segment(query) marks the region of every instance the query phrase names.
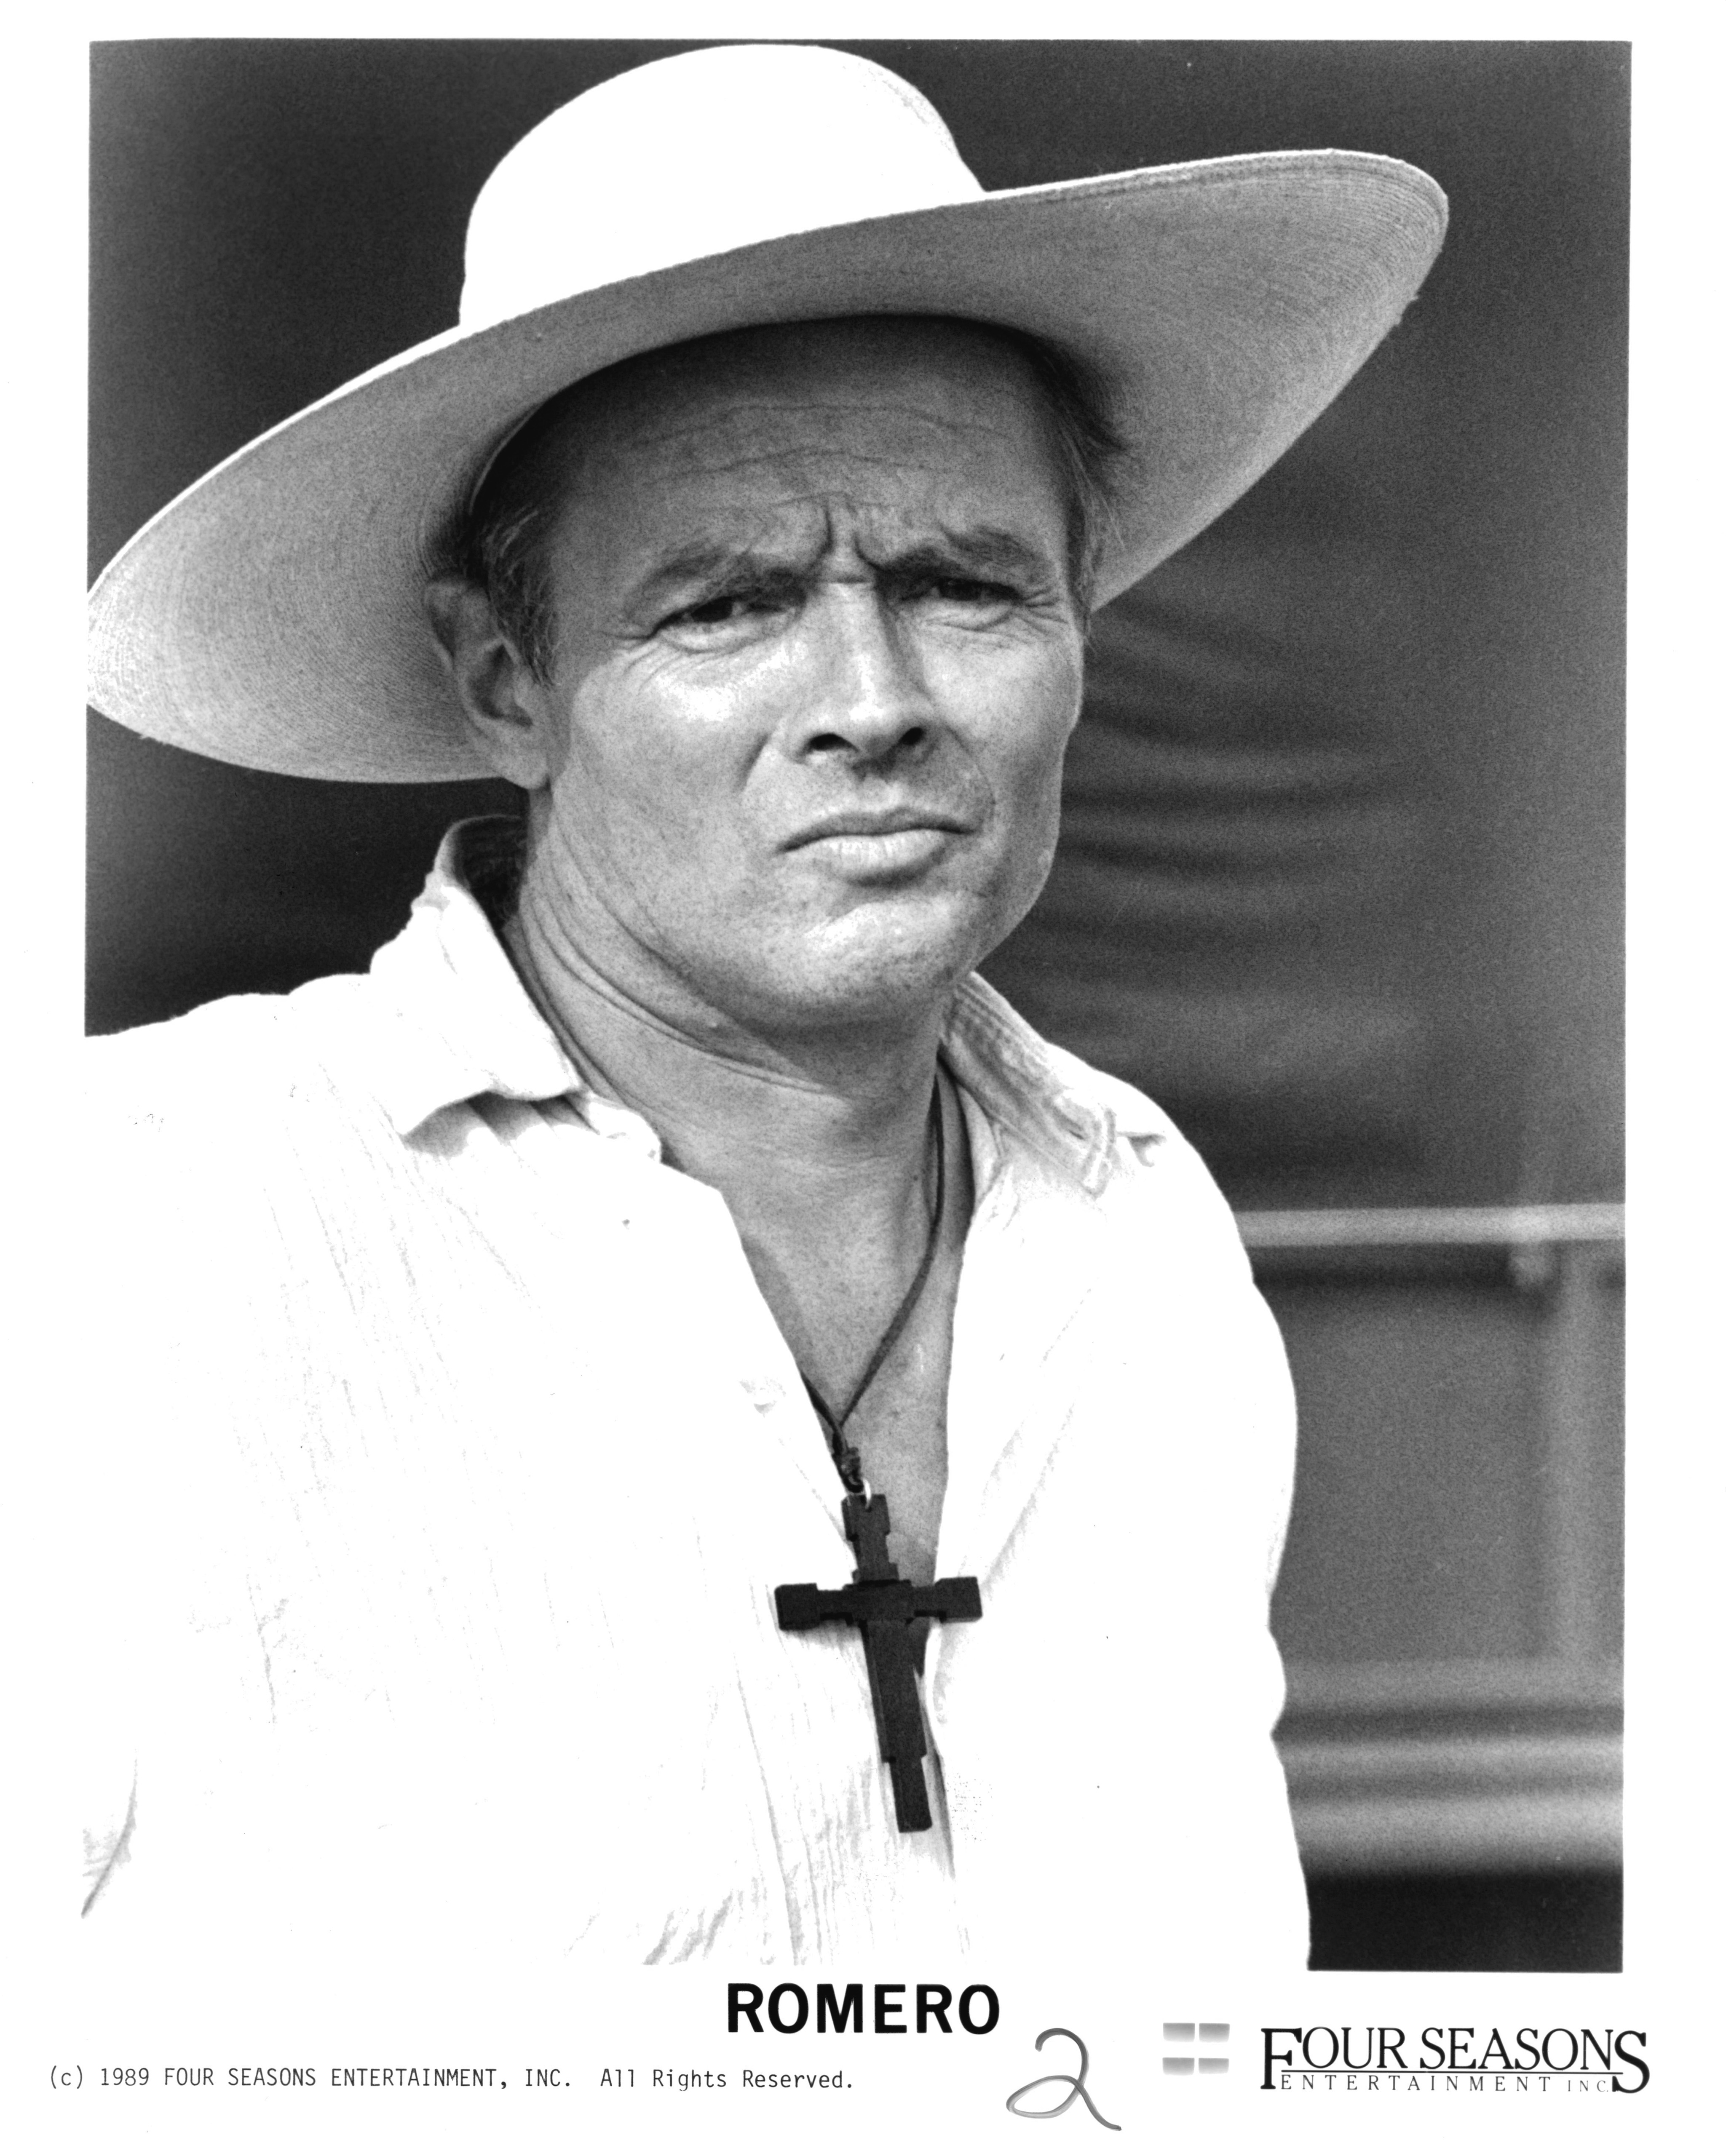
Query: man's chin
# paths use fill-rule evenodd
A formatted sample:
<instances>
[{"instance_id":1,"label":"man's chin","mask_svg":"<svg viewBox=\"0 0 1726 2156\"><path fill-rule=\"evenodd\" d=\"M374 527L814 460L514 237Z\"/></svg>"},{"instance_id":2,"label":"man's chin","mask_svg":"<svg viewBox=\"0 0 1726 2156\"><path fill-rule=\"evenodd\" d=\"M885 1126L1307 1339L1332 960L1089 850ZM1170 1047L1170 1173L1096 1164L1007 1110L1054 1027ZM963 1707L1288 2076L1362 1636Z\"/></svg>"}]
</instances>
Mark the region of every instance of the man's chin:
<instances>
[{"instance_id":1,"label":"man's chin","mask_svg":"<svg viewBox=\"0 0 1726 2156\"><path fill-rule=\"evenodd\" d=\"M750 983L749 1000L763 1029L795 1034L869 1032L902 1034L922 1030L942 1017L955 988L992 945L973 918L954 917L955 908L860 909L767 968Z\"/></svg>"}]
</instances>

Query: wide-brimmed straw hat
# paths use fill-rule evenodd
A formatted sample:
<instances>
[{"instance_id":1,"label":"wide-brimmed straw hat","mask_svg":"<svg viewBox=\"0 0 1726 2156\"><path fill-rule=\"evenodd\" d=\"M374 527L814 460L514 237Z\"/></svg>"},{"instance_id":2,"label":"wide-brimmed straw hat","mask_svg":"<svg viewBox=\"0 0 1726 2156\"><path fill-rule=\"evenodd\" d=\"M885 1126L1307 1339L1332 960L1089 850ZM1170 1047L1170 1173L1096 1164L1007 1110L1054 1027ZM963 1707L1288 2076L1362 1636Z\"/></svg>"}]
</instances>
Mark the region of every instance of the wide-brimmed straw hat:
<instances>
[{"instance_id":1,"label":"wide-brimmed straw hat","mask_svg":"<svg viewBox=\"0 0 1726 2156\"><path fill-rule=\"evenodd\" d=\"M664 59L600 85L551 115L503 159L479 195L469 226L460 325L350 382L236 453L158 514L110 564L91 595L91 701L139 732L234 762L296 775L366 780L446 780L483 774L421 608L437 542L503 441L535 408L576 380L650 349L740 326L881 313L963 317L1025 331L1074 354L1098 381L1131 455L1097 584L1101 601L1136 583L1236 500L1326 407L1400 317L1441 244L1446 201L1429 177L1400 161L1335 150L1241 156L985 194L929 103L901 79L862 59L816 47L735 45Z\"/></svg>"}]
</instances>

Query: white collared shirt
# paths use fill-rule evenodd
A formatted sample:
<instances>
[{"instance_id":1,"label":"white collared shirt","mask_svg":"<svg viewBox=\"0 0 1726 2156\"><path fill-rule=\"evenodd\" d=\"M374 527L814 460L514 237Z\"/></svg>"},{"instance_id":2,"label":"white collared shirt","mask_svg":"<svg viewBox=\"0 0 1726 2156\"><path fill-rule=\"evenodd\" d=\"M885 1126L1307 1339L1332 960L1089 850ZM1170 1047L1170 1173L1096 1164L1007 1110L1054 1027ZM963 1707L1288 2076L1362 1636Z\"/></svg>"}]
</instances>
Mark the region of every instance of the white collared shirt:
<instances>
[{"instance_id":1,"label":"white collared shirt","mask_svg":"<svg viewBox=\"0 0 1726 2156\"><path fill-rule=\"evenodd\" d=\"M87 1664L79 1804L85 1869L66 1890L92 1928L287 1924L301 1937L490 1940L508 1955L856 1968L1041 1942L1057 1954L1117 1951L1124 1937L1174 1961L1304 1963L1306 1907L1271 1730L1282 1692L1266 1608L1291 1496L1294 1418L1285 1360L1224 1202L1191 1150L1147 1100L1040 1041L980 979L958 991L944 1045L966 1114L976 1191L956 1306L937 1573L980 1580L983 1620L933 1628L923 1685L936 1827L899 1833L855 1631L781 1632L773 1588L850 1578L838 1481L802 1385L718 1193L665 1166L647 1125L591 1091L537 1011L458 870L453 833L405 930L359 975L219 1004L95 1047L106 1357L99 1399L69 1435L83 1501L75 1595Z\"/></svg>"}]
</instances>

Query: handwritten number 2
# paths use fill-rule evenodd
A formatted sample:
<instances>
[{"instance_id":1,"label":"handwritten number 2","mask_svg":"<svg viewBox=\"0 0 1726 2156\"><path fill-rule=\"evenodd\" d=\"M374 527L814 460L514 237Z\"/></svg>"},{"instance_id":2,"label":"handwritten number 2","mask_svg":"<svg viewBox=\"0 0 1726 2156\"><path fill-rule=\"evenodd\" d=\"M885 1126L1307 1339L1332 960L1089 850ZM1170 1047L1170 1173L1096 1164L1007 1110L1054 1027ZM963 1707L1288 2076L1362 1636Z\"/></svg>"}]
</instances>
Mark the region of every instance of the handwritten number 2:
<instances>
[{"instance_id":1,"label":"handwritten number 2","mask_svg":"<svg viewBox=\"0 0 1726 2156\"><path fill-rule=\"evenodd\" d=\"M1015 2115L1027 2118L1051 2119L1066 2112L1076 2098L1081 2098L1095 2121L1110 2130L1117 2132L1122 2128L1102 2117L1084 2085L1088 2071L1088 2053L1083 2041L1070 2030L1056 2027L1044 2030L1035 2041L1039 2051L1050 2036L1064 2036L1076 2046L1081 2060L1078 2075L1055 2074L1039 2077L1015 2092L1006 2100L1006 2107ZM1068 2094L1058 2103L1045 2110L1022 2109L1020 2100L1045 2086L1067 2087Z\"/></svg>"}]
</instances>

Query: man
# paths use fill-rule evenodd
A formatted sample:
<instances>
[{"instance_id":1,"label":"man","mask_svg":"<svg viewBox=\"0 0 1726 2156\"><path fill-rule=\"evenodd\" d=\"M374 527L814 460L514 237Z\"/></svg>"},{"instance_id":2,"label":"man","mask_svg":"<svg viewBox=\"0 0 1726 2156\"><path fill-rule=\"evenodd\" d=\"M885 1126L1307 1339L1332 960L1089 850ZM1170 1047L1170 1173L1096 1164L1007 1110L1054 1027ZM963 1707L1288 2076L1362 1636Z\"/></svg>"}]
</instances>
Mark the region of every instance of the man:
<instances>
[{"instance_id":1,"label":"man","mask_svg":"<svg viewBox=\"0 0 1726 2156\"><path fill-rule=\"evenodd\" d=\"M727 49L655 64L555 113L499 167L470 224L462 326L278 429L171 506L110 568L95 597L95 701L140 730L264 767L408 780L489 770L523 790L524 824L452 832L410 925L363 976L218 1005L100 1051L106 1307L121 1312L78 1596L91 1665L80 1903L92 1927L281 1929L433 1953L454 1933L512 1956L815 1964L1033 1949L1076 1960L1129 1939L1174 1962L1302 1959L1304 1907L1271 1731L1281 1685L1265 1614L1287 1510L1293 1430L1284 1363L1220 1196L1151 1103L1036 1039L973 972L1032 904L1050 864L1089 608L1144 574L1255 479L1364 360L1419 283L1442 231L1437 191L1405 167L1341 154L1239 160L983 198L927 105L880 69L811 49Z\"/></svg>"}]
</instances>

